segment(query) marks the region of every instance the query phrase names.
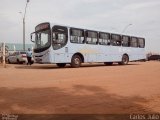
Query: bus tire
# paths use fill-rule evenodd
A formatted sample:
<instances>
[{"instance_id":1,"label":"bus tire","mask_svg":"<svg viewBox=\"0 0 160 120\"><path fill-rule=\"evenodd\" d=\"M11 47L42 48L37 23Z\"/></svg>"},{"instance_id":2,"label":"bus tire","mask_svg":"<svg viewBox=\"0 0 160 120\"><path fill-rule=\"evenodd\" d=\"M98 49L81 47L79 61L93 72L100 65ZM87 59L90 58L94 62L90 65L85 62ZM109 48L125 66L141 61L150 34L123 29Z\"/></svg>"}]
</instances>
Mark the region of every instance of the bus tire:
<instances>
[{"instance_id":1,"label":"bus tire","mask_svg":"<svg viewBox=\"0 0 160 120\"><path fill-rule=\"evenodd\" d=\"M104 63L106 66L110 66L114 63L112 62L105 62Z\"/></svg>"},{"instance_id":2,"label":"bus tire","mask_svg":"<svg viewBox=\"0 0 160 120\"><path fill-rule=\"evenodd\" d=\"M122 57L122 61L117 64L121 65L127 65L129 61L129 59L128 55L124 54Z\"/></svg>"},{"instance_id":3,"label":"bus tire","mask_svg":"<svg viewBox=\"0 0 160 120\"><path fill-rule=\"evenodd\" d=\"M80 67L82 62L82 60L80 56L78 55L74 55L71 60L71 67L76 68Z\"/></svg>"},{"instance_id":4,"label":"bus tire","mask_svg":"<svg viewBox=\"0 0 160 120\"><path fill-rule=\"evenodd\" d=\"M64 68L66 65L66 63L56 63L57 66L61 68Z\"/></svg>"}]
</instances>

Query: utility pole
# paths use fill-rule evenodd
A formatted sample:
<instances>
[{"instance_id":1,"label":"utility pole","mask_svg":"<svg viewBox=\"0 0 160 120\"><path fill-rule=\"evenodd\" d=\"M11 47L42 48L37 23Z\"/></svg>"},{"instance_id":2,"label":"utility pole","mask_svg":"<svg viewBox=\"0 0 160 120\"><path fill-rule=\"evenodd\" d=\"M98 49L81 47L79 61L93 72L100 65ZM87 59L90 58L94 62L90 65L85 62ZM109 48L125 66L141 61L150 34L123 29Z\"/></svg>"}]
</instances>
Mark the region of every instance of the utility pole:
<instances>
[{"instance_id":1,"label":"utility pole","mask_svg":"<svg viewBox=\"0 0 160 120\"><path fill-rule=\"evenodd\" d=\"M3 65L5 69L6 67L5 56L6 56L5 53L6 53L5 50L6 50L5 43L3 43Z\"/></svg>"},{"instance_id":2,"label":"utility pole","mask_svg":"<svg viewBox=\"0 0 160 120\"><path fill-rule=\"evenodd\" d=\"M29 0L27 0L25 8L25 11L23 17L23 49L25 52L25 19L27 10L27 6L29 2ZM21 13L22 15L22 12L18 12Z\"/></svg>"}]
</instances>

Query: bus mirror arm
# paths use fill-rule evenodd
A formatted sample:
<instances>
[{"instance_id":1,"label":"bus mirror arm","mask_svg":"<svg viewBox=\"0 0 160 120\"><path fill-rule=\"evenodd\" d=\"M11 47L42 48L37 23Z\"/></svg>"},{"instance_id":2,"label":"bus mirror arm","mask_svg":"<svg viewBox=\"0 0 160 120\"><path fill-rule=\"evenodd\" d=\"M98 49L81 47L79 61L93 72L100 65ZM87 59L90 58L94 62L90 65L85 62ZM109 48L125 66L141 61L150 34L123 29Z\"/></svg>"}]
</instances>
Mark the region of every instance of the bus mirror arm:
<instances>
[{"instance_id":1,"label":"bus mirror arm","mask_svg":"<svg viewBox=\"0 0 160 120\"><path fill-rule=\"evenodd\" d=\"M36 33L34 32L30 34L31 40L32 42L36 42L32 40L32 35Z\"/></svg>"}]
</instances>

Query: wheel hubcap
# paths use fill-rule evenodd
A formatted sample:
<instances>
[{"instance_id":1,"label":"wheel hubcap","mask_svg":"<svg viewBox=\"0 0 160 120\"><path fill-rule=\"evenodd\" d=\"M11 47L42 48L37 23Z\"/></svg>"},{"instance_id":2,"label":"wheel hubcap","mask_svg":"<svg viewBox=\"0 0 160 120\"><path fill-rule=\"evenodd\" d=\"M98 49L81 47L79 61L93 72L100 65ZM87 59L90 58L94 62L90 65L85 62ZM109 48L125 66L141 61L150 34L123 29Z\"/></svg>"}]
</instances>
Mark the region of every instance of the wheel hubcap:
<instances>
[{"instance_id":1,"label":"wheel hubcap","mask_svg":"<svg viewBox=\"0 0 160 120\"><path fill-rule=\"evenodd\" d=\"M128 58L125 56L123 59L123 63L127 64L128 62Z\"/></svg>"},{"instance_id":2,"label":"wheel hubcap","mask_svg":"<svg viewBox=\"0 0 160 120\"><path fill-rule=\"evenodd\" d=\"M80 62L79 58L75 58L75 60L74 60L76 65L79 65L80 63Z\"/></svg>"}]
</instances>

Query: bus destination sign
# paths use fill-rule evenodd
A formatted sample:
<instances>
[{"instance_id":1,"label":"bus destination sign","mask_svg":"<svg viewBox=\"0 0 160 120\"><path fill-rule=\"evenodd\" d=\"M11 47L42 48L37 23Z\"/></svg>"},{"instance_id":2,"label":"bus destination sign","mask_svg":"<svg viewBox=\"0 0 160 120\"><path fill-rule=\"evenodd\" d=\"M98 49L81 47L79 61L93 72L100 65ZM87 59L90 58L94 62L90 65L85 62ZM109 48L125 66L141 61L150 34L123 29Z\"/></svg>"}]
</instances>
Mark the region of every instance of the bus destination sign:
<instances>
[{"instance_id":1,"label":"bus destination sign","mask_svg":"<svg viewBox=\"0 0 160 120\"><path fill-rule=\"evenodd\" d=\"M42 30L50 28L49 27L49 23L45 23L38 25L35 29L35 31L39 31Z\"/></svg>"}]
</instances>

